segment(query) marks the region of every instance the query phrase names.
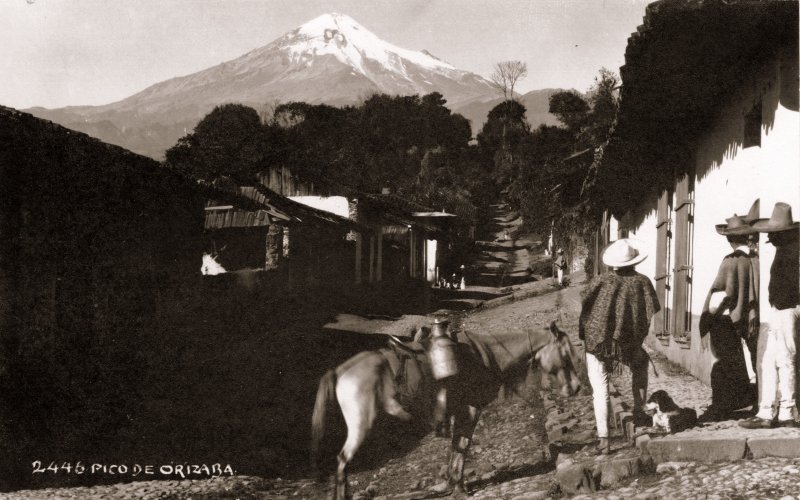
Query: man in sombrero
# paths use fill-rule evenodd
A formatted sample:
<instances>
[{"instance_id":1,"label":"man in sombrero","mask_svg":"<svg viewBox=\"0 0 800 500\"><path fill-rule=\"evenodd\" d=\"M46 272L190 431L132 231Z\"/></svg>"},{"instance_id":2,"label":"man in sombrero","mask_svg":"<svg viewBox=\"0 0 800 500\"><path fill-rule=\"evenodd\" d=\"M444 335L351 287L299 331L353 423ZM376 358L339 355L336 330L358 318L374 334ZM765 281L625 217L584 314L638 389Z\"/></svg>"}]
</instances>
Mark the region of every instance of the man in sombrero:
<instances>
[{"instance_id":1,"label":"man in sombrero","mask_svg":"<svg viewBox=\"0 0 800 500\"><path fill-rule=\"evenodd\" d=\"M579 322L579 338L584 341L587 373L593 392L593 403L599 441L596 451L605 454L610 452L608 425L608 408L609 404L608 379L610 373L625 365L631 369L634 421L639 425L652 425L652 420L644 412L648 380L648 365L649 357L641 346L649 331L650 322L654 314L661 309L654 287L649 279L635 270L635 266L647 257L646 245L640 239L626 238L612 242L602 253L602 262L613 270L596 277L587 287L582 296L582 306Z\"/></svg>"},{"instance_id":2,"label":"man in sombrero","mask_svg":"<svg viewBox=\"0 0 800 500\"><path fill-rule=\"evenodd\" d=\"M796 426L799 419L796 406L795 368L796 364L796 345L800 320L800 255L798 251L798 236L800 232L800 222L793 221L791 206L780 202L775 205L770 219L760 219L753 223L753 228L768 235L768 242L775 246L776 254L770 269L770 278L768 289L770 307L769 328L762 356L759 409L755 417L740 421L742 427L753 429L780 426ZM773 408L778 401L777 416ZM776 394L780 391L779 402Z\"/></svg>"},{"instance_id":3,"label":"man in sombrero","mask_svg":"<svg viewBox=\"0 0 800 500\"><path fill-rule=\"evenodd\" d=\"M700 420L719 420L727 417L730 412L747 407L755 408L757 395L755 387L755 373L751 376L747 373L754 370L749 366L756 356L744 355L745 346L755 354L759 330L758 280L758 257L751 249L750 243L757 238L757 232L745 217L734 215L723 224L716 225L716 231L725 237L733 250L723 258L717 275L707 295L700 319L701 346L706 350L710 345L717 360L711 371L712 403Z\"/></svg>"}]
</instances>

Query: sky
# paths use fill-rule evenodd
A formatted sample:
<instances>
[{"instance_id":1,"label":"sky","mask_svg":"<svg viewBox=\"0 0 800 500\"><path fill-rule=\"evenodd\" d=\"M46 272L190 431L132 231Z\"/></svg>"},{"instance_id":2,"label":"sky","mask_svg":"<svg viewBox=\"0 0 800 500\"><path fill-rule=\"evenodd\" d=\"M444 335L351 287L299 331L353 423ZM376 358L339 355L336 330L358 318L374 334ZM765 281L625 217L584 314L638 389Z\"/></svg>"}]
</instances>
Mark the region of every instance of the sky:
<instances>
[{"instance_id":1,"label":"sky","mask_svg":"<svg viewBox=\"0 0 800 500\"><path fill-rule=\"evenodd\" d=\"M516 59L528 64L528 76L518 87L521 92L545 88L573 88L584 91L590 87L601 66L617 71L623 63L627 39L642 21L648 0L0 0L0 105L22 109L34 106L55 107L104 104L123 99L157 82L202 70L267 44L292 29L326 12L345 13L389 43L412 50L426 50L459 68L489 77L496 62Z\"/></svg>"}]
</instances>

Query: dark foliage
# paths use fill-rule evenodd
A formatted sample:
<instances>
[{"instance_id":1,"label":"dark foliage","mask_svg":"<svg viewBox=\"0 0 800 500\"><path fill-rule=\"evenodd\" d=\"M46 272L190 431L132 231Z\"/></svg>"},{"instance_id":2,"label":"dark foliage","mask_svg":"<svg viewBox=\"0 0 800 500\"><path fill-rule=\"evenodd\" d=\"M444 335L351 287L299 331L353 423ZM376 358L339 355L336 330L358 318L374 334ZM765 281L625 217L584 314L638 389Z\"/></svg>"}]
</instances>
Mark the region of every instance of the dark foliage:
<instances>
[{"instance_id":1,"label":"dark foliage","mask_svg":"<svg viewBox=\"0 0 800 500\"><path fill-rule=\"evenodd\" d=\"M258 113L251 108L238 104L227 104L217 107L197 124L194 132L181 138L175 146L166 151L166 162L183 173L202 179L211 180L219 176L229 176L241 180L247 179L264 164L270 153L267 146L277 138L268 137L268 131L262 127Z\"/></svg>"},{"instance_id":2,"label":"dark foliage","mask_svg":"<svg viewBox=\"0 0 800 500\"><path fill-rule=\"evenodd\" d=\"M591 232L598 222L603 201L598 191L593 189L591 170L598 147L606 141L616 116L618 79L612 72L603 68L585 97L573 91L558 92L550 98L550 111L562 121L563 127L542 126L531 132L519 126L506 128L507 136L505 151L498 162L495 155L495 178L508 190L509 200L519 211L529 228L544 233L553 230L557 244L569 248L571 239L580 238ZM503 141L489 139L502 136L501 121L494 125L497 132L487 134L481 144L488 153L493 145ZM517 112L513 118L520 120Z\"/></svg>"},{"instance_id":3,"label":"dark foliage","mask_svg":"<svg viewBox=\"0 0 800 500\"><path fill-rule=\"evenodd\" d=\"M476 207L474 187L481 185L480 172L473 159L474 149L469 148L471 129L468 121L445 107L446 102L441 94L435 92L424 96L400 96L374 95L358 106L336 107L295 102L278 105L265 123L261 123L255 110L241 105L220 106L203 119L193 133L184 137L167 152L166 163L172 168L206 179L226 174L242 182L251 182L257 174L272 166L289 167L294 174L332 192L342 185L368 192L379 192L385 186L415 202L455 212L471 221Z\"/></svg>"},{"instance_id":4,"label":"dark foliage","mask_svg":"<svg viewBox=\"0 0 800 500\"><path fill-rule=\"evenodd\" d=\"M590 110L589 103L581 96L577 92L571 91L563 91L553 94L550 98L550 112L558 117L558 118L569 130L577 132L587 123Z\"/></svg>"}]
</instances>

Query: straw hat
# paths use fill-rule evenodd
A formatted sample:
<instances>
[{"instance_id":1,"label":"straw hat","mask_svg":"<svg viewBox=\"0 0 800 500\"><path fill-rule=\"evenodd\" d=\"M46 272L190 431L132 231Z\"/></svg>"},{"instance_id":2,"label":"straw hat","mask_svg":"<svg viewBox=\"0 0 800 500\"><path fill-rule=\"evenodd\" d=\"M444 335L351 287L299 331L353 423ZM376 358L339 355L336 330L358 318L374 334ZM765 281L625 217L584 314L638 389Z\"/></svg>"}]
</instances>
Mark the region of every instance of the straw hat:
<instances>
[{"instance_id":1,"label":"straw hat","mask_svg":"<svg viewBox=\"0 0 800 500\"><path fill-rule=\"evenodd\" d=\"M647 253L644 242L640 240L632 238L624 238L613 242L607 246L603 252L602 259L603 263L608 266L618 268L635 265L646 259Z\"/></svg>"},{"instance_id":2,"label":"straw hat","mask_svg":"<svg viewBox=\"0 0 800 500\"><path fill-rule=\"evenodd\" d=\"M794 222L792 216L791 206L783 202L779 202L775 204L771 217L768 219L758 219L751 225L757 232L777 232L792 229L796 229L800 228L800 221Z\"/></svg>"},{"instance_id":3,"label":"straw hat","mask_svg":"<svg viewBox=\"0 0 800 500\"><path fill-rule=\"evenodd\" d=\"M749 210L747 215L743 217L743 220L749 224L756 220L760 218L760 199L756 199L751 206Z\"/></svg>"},{"instance_id":4,"label":"straw hat","mask_svg":"<svg viewBox=\"0 0 800 500\"><path fill-rule=\"evenodd\" d=\"M743 235L752 234L757 232L746 219L746 218L735 214L731 217L726 219L726 224L719 224L715 225L716 231L722 235Z\"/></svg>"}]
</instances>

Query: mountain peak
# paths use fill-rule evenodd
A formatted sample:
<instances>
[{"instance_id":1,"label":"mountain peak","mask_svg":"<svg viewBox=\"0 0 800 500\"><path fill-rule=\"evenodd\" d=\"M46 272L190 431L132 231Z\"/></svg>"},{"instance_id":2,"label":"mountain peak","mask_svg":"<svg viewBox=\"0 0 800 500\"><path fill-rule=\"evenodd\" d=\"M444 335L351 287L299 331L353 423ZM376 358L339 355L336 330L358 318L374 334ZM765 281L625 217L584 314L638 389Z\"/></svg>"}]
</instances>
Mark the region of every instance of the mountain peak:
<instances>
[{"instance_id":1,"label":"mountain peak","mask_svg":"<svg viewBox=\"0 0 800 500\"><path fill-rule=\"evenodd\" d=\"M455 67L429 53L401 48L383 40L352 18L344 14L332 12L320 15L267 44L241 56L195 73L162 81L120 101L102 106L83 107L37 112L39 116L73 127L105 140L157 158L217 105L230 101L261 108L266 102L288 102L297 101L335 105L354 104L375 93L394 95L424 95L435 91L443 95L451 109L490 99L493 93L490 83L478 75Z\"/></svg>"},{"instance_id":2,"label":"mountain peak","mask_svg":"<svg viewBox=\"0 0 800 500\"><path fill-rule=\"evenodd\" d=\"M456 70L453 66L425 52L414 51L401 48L383 40L349 16L335 12L323 14L303 24L279 40L281 48L289 52L292 61L311 65L317 56L332 55L342 62L352 67L361 74L368 75L367 65L376 62L390 71L402 74L406 74L406 64L409 62L427 69L440 70Z\"/></svg>"}]
</instances>

